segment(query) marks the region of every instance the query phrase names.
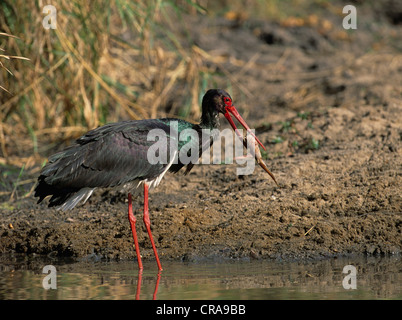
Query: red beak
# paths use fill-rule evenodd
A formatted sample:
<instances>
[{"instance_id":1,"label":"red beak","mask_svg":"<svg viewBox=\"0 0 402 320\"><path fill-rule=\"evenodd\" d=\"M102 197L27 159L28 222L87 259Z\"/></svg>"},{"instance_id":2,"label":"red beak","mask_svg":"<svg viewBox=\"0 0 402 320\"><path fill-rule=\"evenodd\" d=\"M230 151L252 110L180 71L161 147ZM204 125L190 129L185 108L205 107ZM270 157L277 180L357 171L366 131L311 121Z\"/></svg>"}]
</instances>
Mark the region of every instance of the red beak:
<instances>
[{"instance_id":1,"label":"red beak","mask_svg":"<svg viewBox=\"0 0 402 320\"><path fill-rule=\"evenodd\" d=\"M231 117L229 113L230 112L241 124L256 140L261 147L265 150L267 149L264 146L250 129L246 122L245 121L240 115L236 109L232 104L231 106L231 101L229 100L230 101L225 101L226 105L226 112L224 115L229 122L233 129L240 138L243 141L243 137L238 130Z\"/></svg>"}]
</instances>

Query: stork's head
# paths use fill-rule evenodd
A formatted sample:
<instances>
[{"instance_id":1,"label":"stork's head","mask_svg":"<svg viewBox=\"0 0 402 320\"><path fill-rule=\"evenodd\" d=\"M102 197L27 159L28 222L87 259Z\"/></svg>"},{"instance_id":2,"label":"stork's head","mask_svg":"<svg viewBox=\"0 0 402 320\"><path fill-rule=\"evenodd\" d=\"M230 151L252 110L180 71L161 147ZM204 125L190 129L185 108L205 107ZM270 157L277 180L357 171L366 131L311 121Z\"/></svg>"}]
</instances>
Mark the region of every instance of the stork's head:
<instances>
[{"instance_id":1,"label":"stork's head","mask_svg":"<svg viewBox=\"0 0 402 320\"><path fill-rule=\"evenodd\" d=\"M246 122L240 115L233 104L231 96L225 91L221 89L211 89L206 92L203 98L202 105L202 122L206 122L211 121L219 116L219 112L223 114L230 124L235 132L238 133L237 128L231 116L232 115L236 118L243 127L254 136L259 145L265 150L267 149L263 145L250 129Z\"/></svg>"}]
</instances>

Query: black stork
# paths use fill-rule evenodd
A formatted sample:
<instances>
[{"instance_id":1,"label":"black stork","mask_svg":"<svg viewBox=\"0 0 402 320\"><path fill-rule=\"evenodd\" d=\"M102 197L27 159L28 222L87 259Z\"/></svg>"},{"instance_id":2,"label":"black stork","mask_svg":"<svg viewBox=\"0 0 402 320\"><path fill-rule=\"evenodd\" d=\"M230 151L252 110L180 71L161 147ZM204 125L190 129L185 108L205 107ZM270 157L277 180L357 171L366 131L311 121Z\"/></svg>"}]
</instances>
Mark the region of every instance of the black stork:
<instances>
[{"instance_id":1,"label":"black stork","mask_svg":"<svg viewBox=\"0 0 402 320\"><path fill-rule=\"evenodd\" d=\"M128 193L128 216L134 241L139 269L143 270L135 226L136 220L132 208L132 191L142 185L144 192L144 213L143 218L153 249L159 271L162 268L151 232L148 205L148 190L157 186L167 171L177 172L186 165L186 174L192 169L194 162L184 163L177 156L183 146L183 142L177 143L178 149L168 147L164 149L168 160L164 162L151 163L147 155L150 147L156 143L147 137L154 128L166 133L167 144L173 144L173 139L177 139L177 134L186 129L192 129L201 139L193 139L198 143L196 159L200 157L203 151L210 147L217 137L213 129L219 128L219 113L223 114L240 138L240 134L230 115L231 114L238 120L247 131L251 132L250 128L236 110L228 93L220 89L212 89L207 91L202 100L202 116L199 124L194 124L183 120L170 118L141 120L132 120L107 124L90 131L78 139L76 143L51 156L47 164L42 168L35 191L35 197L39 197L38 204L46 197L51 196L48 207L58 206L58 209L67 210L74 208L80 201L86 202L96 188L112 188L117 187ZM259 151L257 143L264 147L258 139L252 134L255 147ZM201 138L201 132L211 132L209 139ZM172 123L175 123L176 134L172 134ZM271 175L269 171L258 161L261 166Z\"/></svg>"}]
</instances>

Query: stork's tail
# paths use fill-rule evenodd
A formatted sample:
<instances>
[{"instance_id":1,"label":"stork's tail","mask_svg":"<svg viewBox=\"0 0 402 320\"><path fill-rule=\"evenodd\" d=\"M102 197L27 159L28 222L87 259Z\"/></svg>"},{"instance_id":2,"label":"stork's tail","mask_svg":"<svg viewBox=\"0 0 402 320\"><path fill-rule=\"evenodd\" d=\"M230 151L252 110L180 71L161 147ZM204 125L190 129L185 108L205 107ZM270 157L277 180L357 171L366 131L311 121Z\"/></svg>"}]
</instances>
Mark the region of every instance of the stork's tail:
<instances>
[{"instance_id":1,"label":"stork's tail","mask_svg":"<svg viewBox=\"0 0 402 320\"><path fill-rule=\"evenodd\" d=\"M58 211L59 209L64 211L72 209L83 199L84 204L96 188L83 188L79 189L73 188L65 188L59 189L45 182L44 176L40 176L38 180L39 182L35 190L35 197L39 197L38 203L42 202L47 196L51 196L48 207L52 207L57 206Z\"/></svg>"}]
</instances>

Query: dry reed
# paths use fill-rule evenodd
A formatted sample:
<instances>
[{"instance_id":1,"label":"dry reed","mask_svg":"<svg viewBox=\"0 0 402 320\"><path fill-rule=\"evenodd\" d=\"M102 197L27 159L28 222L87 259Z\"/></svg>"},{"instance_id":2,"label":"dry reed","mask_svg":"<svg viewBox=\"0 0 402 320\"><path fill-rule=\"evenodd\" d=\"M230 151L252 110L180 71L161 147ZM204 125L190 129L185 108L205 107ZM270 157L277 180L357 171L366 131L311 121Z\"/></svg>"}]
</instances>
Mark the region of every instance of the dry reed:
<instances>
[{"instance_id":1,"label":"dry reed","mask_svg":"<svg viewBox=\"0 0 402 320\"><path fill-rule=\"evenodd\" d=\"M199 67L203 64L193 50L180 47L177 37L168 31L169 20L180 19L180 11L188 9L202 10L193 0L178 4L174 1L134 1L122 0L87 2L77 1L53 1L52 5L57 9L56 29L45 29L41 22L47 14L42 12L45 5L42 1L35 2L17 1L0 3L0 39L3 35L0 48L5 47L13 56L0 51L0 84L0 141L0 163L12 163L14 157L24 157L30 151L19 152L17 145L22 137L29 137L31 153L38 155L38 140L48 143L75 138L86 131L107 122L163 116L172 111L172 103L177 90L187 90L192 97L184 105L184 114L195 118L199 116ZM18 58L9 66L2 61ZM21 59L30 59L29 64Z\"/></svg>"}]
</instances>

